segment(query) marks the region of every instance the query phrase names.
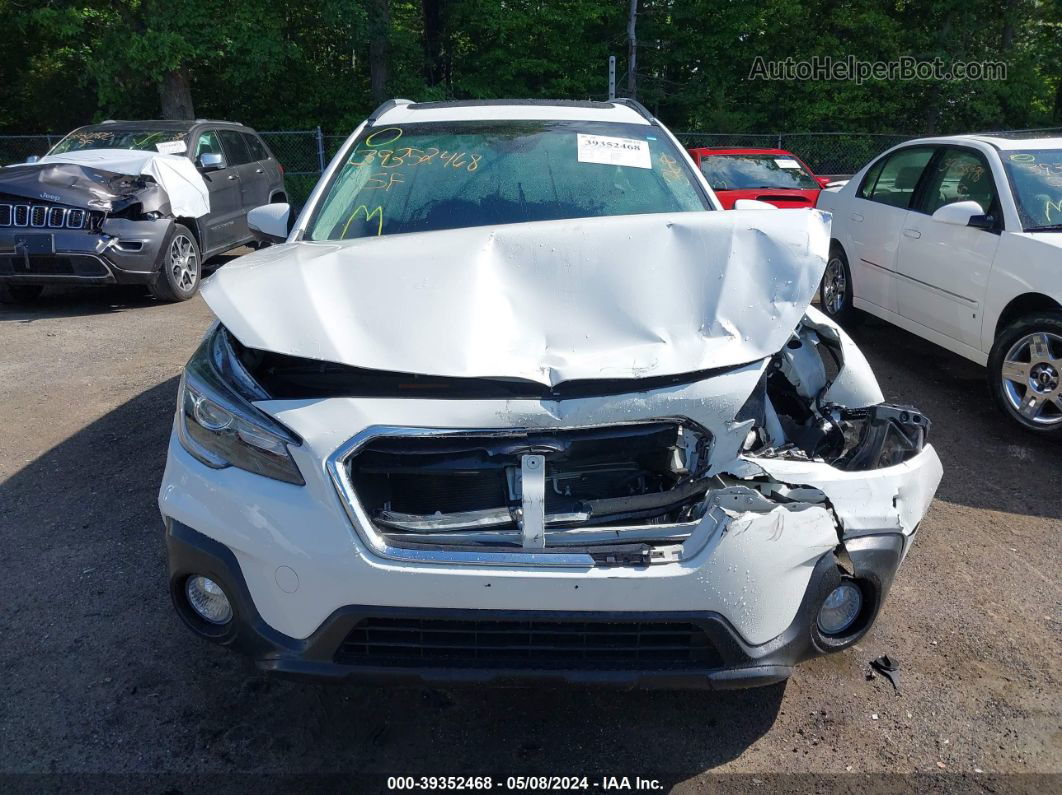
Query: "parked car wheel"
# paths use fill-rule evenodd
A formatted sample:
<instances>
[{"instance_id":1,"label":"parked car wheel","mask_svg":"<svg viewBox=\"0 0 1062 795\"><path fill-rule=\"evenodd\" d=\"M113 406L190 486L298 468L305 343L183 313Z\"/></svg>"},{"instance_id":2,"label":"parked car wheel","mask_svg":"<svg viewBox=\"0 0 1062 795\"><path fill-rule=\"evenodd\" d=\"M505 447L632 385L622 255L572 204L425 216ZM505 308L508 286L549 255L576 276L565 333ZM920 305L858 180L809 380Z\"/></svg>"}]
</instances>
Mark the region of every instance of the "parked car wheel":
<instances>
[{"instance_id":1,"label":"parked car wheel","mask_svg":"<svg viewBox=\"0 0 1062 795\"><path fill-rule=\"evenodd\" d=\"M997 338L991 351L988 364L989 384L994 398L1003 412L1025 428L1042 436L1062 441L1062 312L1047 312L1027 316L1007 327Z\"/></svg>"},{"instance_id":2,"label":"parked car wheel","mask_svg":"<svg viewBox=\"0 0 1062 795\"><path fill-rule=\"evenodd\" d=\"M29 303L36 300L41 294L43 290L43 285L20 285L0 284L0 303L9 304Z\"/></svg>"},{"instance_id":3,"label":"parked car wheel","mask_svg":"<svg viewBox=\"0 0 1062 795\"><path fill-rule=\"evenodd\" d=\"M151 288L152 293L160 300L173 302L188 300L197 292L201 280L202 266L200 251L194 236L185 226L176 224L170 237L160 254L159 272Z\"/></svg>"},{"instance_id":4,"label":"parked car wheel","mask_svg":"<svg viewBox=\"0 0 1062 795\"><path fill-rule=\"evenodd\" d=\"M842 248L836 244L831 247L829 257L820 286L821 310L832 319L844 325L853 325L861 320L862 314L851 305L853 295L851 273L846 256Z\"/></svg>"}]
</instances>

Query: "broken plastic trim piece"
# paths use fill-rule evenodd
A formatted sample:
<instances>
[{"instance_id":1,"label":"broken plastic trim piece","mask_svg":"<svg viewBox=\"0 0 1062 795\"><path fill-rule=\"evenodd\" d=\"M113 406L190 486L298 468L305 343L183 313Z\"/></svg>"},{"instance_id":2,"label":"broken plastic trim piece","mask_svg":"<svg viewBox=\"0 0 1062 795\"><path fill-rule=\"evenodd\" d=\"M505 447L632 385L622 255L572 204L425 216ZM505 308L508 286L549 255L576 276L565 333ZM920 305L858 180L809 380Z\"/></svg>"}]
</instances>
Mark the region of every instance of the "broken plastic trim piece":
<instances>
[{"instance_id":1,"label":"broken plastic trim piece","mask_svg":"<svg viewBox=\"0 0 1062 795\"><path fill-rule=\"evenodd\" d=\"M521 474L522 494L520 527L523 547L527 549L541 549L545 547L545 456L536 454L529 454L521 456Z\"/></svg>"},{"instance_id":2,"label":"broken plastic trim piece","mask_svg":"<svg viewBox=\"0 0 1062 795\"><path fill-rule=\"evenodd\" d=\"M881 404L863 409L853 409L841 411L842 422L858 431L858 440L833 464L839 468L848 471L861 471L889 467L901 463L918 454L924 448L931 423L928 418L912 407Z\"/></svg>"}]
</instances>

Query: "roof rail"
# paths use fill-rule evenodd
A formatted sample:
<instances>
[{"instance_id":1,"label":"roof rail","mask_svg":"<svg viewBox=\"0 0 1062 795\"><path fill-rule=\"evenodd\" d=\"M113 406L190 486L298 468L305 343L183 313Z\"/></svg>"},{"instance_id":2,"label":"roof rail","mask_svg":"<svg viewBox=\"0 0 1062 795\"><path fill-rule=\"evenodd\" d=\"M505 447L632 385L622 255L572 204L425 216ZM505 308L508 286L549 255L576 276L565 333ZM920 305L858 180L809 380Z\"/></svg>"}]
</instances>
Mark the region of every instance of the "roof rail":
<instances>
[{"instance_id":1,"label":"roof rail","mask_svg":"<svg viewBox=\"0 0 1062 795\"><path fill-rule=\"evenodd\" d=\"M413 104L411 100L405 99L397 98L386 101L376 108L368 118L367 125L370 126L382 115L386 112L396 107Z\"/></svg>"},{"instance_id":2,"label":"roof rail","mask_svg":"<svg viewBox=\"0 0 1062 795\"><path fill-rule=\"evenodd\" d=\"M630 108L642 116L655 125L658 123L654 116L639 102L635 99L624 97L617 97L609 100L615 104L619 104Z\"/></svg>"},{"instance_id":3,"label":"roof rail","mask_svg":"<svg viewBox=\"0 0 1062 795\"><path fill-rule=\"evenodd\" d=\"M216 119L197 118L192 122L192 120L173 120L176 121L188 121L195 123L229 124L244 126L242 122Z\"/></svg>"}]
</instances>

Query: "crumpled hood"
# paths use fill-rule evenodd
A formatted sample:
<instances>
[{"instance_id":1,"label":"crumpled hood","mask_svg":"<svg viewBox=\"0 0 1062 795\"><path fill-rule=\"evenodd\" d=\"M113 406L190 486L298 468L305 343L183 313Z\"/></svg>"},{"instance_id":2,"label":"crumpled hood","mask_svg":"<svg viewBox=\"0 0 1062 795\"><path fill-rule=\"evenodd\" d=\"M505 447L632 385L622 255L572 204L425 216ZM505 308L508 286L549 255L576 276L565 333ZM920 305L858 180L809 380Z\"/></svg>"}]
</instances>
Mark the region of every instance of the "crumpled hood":
<instances>
[{"instance_id":1,"label":"crumpled hood","mask_svg":"<svg viewBox=\"0 0 1062 795\"><path fill-rule=\"evenodd\" d=\"M372 369L442 376L524 379L550 385L574 379L638 378L683 373L756 361L781 349L801 319L819 284L828 251L830 215L816 210L753 210L608 217L480 227L334 242L296 242L270 248L227 264L204 283L203 296L220 321L247 347Z\"/></svg>"},{"instance_id":2,"label":"crumpled hood","mask_svg":"<svg viewBox=\"0 0 1062 795\"><path fill-rule=\"evenodd\" d=\"M35 163L0 168L0 192L25 197L32 200L43 200L92 209L97 209L143 188L138 179L114 172L72 164L44 163Z\"/></svg>"},{"instance_id":3,"label":"crumpled hood","mask_svg":"<svg viewBox=\"0 0 1062 795\"><path fill-rule=\"evenodd\" d=\"M178 216L201 217L209 212L209 192L204 180L191 161L184 157L147 151L112 149L98 149L43 156L33 164L17 164L0 169L0 192L92 209L117 209L122 203L138 194L150 195L160 187L165 191L169 204L163 209ZM162 201L152 197L152 206L144 209L157 209ZM146 185L142 177L151 178Z\"/></svg>"}]
</instances>

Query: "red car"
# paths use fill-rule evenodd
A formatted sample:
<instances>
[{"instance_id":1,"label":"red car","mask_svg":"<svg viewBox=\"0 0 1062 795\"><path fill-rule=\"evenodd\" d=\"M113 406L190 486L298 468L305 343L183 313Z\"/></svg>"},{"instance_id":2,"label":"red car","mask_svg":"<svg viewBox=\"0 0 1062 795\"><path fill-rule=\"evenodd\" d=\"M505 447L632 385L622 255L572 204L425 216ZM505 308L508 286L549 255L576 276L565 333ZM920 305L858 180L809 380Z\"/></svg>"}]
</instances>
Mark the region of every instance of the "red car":
<instances>
[{"instance_id":1,"label":"red car","mask_svg":"<svg viewBox=\"0 0 1062 795\"><path fill-rule=\"evenodd\" d=\"M806 208L815 206L820 190L830 181L824 177L818 177L797 157L788 151L777 149L728 148L701 148L688 149L725 209L732 209L738 199L754 199L783 208Z\"/></svg>"}]
</instances>

